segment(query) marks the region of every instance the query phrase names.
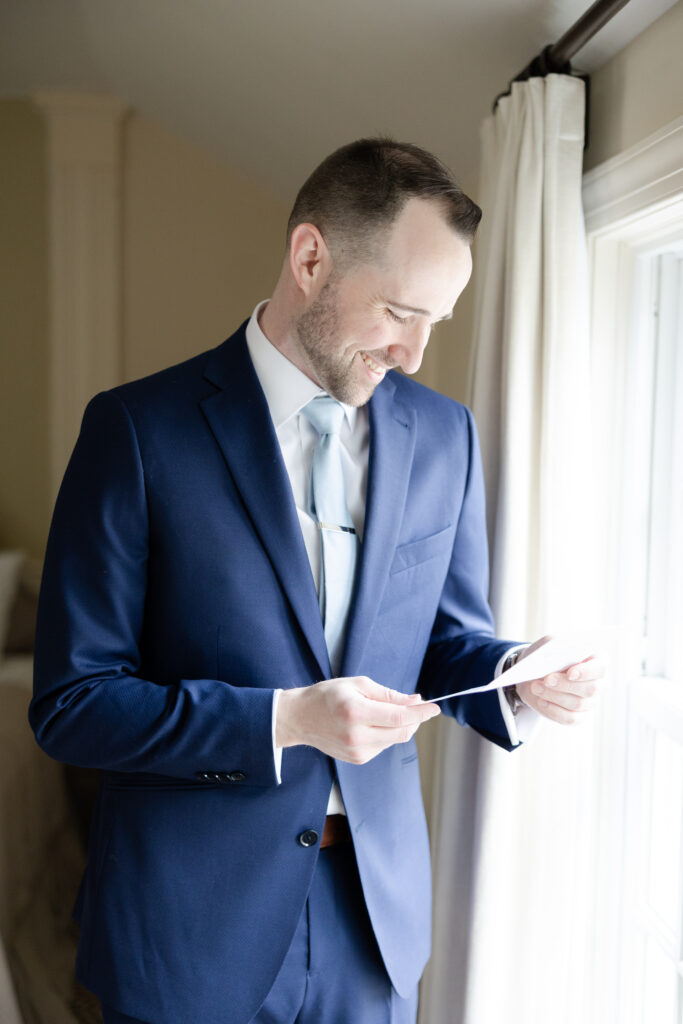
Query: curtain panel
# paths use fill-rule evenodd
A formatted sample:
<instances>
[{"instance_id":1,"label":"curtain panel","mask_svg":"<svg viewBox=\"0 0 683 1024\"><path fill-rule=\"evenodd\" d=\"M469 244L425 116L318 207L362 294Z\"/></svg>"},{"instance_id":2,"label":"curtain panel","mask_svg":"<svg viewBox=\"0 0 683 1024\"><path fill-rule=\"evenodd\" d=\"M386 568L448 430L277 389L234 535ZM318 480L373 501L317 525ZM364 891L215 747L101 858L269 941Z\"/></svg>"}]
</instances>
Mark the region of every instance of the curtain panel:
<instances>
[{"instance_id":1,"label":"curtain panel","mask_svg":"<svg viewBox=\"0 0 683 1024\"><path fill-rule=\"evenodd\" d=\"M515 84L482 126L480 200L484 213L475 253L475 328L470 400L479 429L487 491L487 521L491 558L490 597L498 635L524 641L549 633L594 625L594 493L592 468L588 277L581 194L584 129L584 82L570 76L552 75ZM574 731L544 722L535 739L510 755L469 732L439 725L438 776L432 811L435 896L434 952L422 986L420 1022L463 1024L589 1024L600 953L592 948L591 913L596 882L592 868L597 832L594 722Z\"/></svg>"}]
</instances>

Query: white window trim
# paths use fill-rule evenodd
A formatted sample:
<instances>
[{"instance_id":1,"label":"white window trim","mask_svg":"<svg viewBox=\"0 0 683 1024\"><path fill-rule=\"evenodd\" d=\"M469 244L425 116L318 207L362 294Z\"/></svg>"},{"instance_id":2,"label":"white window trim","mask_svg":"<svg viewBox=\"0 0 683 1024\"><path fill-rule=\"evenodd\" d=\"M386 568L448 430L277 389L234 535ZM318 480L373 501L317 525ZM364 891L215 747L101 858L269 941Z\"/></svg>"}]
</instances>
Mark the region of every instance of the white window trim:
<instances>
[{"instance_id":1,"label":"white window trim","mask_svg":"<svg viewBox=\"0 0 683 1024\"><path fill-rule=\"evenodd\" d=\"M637 375L651 372L647 351L652 329L647 304L638 299L651 295L650 262L645 257L661 250L668 236L679 239L683 233L683 116L634 146L584 175L583 194L592 284L593 377L597 383L594 405L599 411L601 388L608 388L621 399L596 426L606 436L605 452L615 452L625 445L633 460L631 480L618 461L604 456L596 467L611 501L621 506L624 526L622 537L614 536L606 517L602 533L607 538L604 555L614 591L606 596L607 606L623 610L618 565L623 553L623 535L632 536L643 528L643 508L634 494L633 481L648 455L638 434L638 396L647 391L646 381ZM599 948L615 950L595 1019L610 1019L618 1005L618 1019L626 1024L638 1011L630 1005L619 976L624 967L637 968L627 949L617 956L632 907L623 907L622 892L635 892L638 886L637 865L619 849L618 839L625 819L635 820L647 786L643 776L644 749L653 728L667 733L677 742L683 741L683 691L670 681L637 679L641 655L636 627L633 638L626 638L614 669L614 685L620 689L605 734L597 774L601 791L600 805L606 812L602 825L601 862L595 869L604 883L600 893L595 942ZM636 337L635 361L622 359L624 343ZM644 573L645 565L631 565L630 573ZM644 320L634 328L635 310Z\"/></svg>"},{"instance_id":2,"label":"white window trim","mask_svg":"<svg viewBox=\"0 0 683 1024\"><path fill-rule=\"evenodd\" d=\"M635 145L584 174L583 179L583 201L587 233L591 236L604 227L612 229L618 224L656 204L666 205L683 192L683 115Z\"/></svg>"}]
</instances>

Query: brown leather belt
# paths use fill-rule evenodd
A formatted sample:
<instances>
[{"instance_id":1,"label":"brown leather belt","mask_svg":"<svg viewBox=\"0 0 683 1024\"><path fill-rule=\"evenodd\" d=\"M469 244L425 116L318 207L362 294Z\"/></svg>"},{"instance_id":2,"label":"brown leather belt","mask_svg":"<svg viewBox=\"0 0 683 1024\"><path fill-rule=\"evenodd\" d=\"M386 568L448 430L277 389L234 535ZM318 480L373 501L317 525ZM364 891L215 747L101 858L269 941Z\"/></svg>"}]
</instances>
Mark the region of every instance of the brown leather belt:
<instances>
[{"instance_id":1,"label":"brown leather belt","mask_svg":"<svg viewBox=\"0 0 683 1024\"><path fill-rule=\"evenodd\" d=\"M323 848L341 843L346 843L351 841L351 835L347 817L343 814L333 814L326 817L325 823L321 840L320 847Z\"/></svg>"}]
</instances>

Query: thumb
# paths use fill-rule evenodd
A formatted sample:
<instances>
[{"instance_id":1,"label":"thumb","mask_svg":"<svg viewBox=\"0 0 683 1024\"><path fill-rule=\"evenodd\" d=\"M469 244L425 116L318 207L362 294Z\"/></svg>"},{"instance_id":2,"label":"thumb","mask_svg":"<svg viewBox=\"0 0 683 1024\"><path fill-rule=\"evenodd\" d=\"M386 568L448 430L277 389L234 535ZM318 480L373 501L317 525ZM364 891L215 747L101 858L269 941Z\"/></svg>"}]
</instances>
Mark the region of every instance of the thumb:
<instances>
[{"instance_id":1,"label":"thumb","mask_svg":"<svg viewBox=\"0 0 683 1024\"><path fill-rule=\"evenodd\" d=\"M422 698L420 694L416 693L405 693L380 684L376 682L368 677L362 676L357 679L358 686L359 690L363 695L372 700L401 705L412 705L422 703Z\"/></svg>"}]
</instances>

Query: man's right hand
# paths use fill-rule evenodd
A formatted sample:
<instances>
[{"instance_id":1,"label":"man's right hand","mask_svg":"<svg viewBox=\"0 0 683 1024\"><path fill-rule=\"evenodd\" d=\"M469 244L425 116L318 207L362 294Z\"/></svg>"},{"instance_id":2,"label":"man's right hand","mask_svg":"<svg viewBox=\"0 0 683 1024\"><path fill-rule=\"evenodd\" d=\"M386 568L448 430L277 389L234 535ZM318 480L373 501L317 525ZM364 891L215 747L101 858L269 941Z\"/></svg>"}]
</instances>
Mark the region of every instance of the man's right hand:
<instances>
[{"instance_id":1,"label":"man's right hand","mask_svg":"<svg viewBox=\"0 0 683 1024\"><path fill-rule=\"evenodd\" d=\"M405 694L381 685L363 676L327 680L310 686L283 690L280 695L276 724L276 746L286 747L302 744L312 746L335 758L354 764L364 764L391 745L408 741L422 723L440 713L440 709L434 703L423 703L420 694Z\"/></svg>"}]
</instances>

